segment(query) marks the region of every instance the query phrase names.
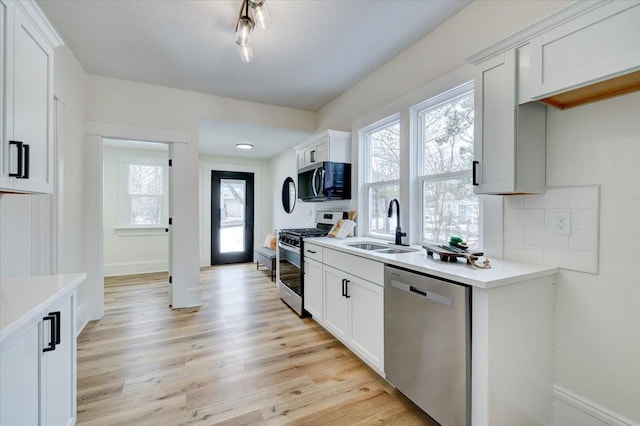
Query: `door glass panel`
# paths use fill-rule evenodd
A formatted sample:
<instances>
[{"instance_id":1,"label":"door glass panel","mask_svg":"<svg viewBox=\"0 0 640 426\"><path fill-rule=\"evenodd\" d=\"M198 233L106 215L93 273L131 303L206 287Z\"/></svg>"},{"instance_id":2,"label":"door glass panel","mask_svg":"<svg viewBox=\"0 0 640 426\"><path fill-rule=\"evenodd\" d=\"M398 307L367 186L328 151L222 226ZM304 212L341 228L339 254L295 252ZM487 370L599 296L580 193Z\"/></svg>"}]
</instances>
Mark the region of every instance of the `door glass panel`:
<instances>
[{"instance_id":1,"label":"door glass panel","mask_svg":"<svg viewBox=\"0 0 640 426\"><path fill-rule=\"evenodd\" d=\"M246 181L234 179L220 179L220 207L221 211L220 232L220 253L241 252L245 250L244 241L244 233L246 197Z\"/></svg>"}]
</instances>

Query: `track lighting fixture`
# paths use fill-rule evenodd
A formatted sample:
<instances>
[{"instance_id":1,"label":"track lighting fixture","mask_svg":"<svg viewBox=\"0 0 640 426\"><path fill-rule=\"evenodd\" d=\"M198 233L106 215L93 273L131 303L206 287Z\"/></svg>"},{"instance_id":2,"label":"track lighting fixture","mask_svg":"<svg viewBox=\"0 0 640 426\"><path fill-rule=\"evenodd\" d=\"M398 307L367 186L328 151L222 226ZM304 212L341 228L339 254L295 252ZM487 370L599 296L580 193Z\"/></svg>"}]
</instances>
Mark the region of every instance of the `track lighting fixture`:
<instances>
[{"instance_id":1,"label":"track lighting fixture","mask_svg":"<svg viewBox=\"0 0 640 426\"><path fill-rule=\"evenodd\" d=\"M236 27L235 43L239 46L240 51L240 55L242 62L250 62L253 58L253 51L250 44L251 37L256 22L259 28L264 29L269 25L270 18L265 5L265 0L243 0L242 5L240 10Z\"/></svg>"}]
</instances>

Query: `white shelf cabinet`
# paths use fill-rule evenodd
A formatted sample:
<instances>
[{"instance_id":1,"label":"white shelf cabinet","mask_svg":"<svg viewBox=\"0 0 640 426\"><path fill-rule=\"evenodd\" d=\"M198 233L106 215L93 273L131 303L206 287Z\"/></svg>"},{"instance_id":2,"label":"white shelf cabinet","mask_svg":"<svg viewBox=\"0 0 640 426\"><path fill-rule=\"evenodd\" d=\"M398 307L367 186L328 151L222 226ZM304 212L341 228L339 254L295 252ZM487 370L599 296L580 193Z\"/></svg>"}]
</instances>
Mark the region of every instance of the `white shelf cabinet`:
<instances>
[{"instance_id":1,"label":"white shelf cabinet","mask_svg":"<svg viewBox=\"0 0 640 426\"><path fill-rule=\"evenodd\" d=\"M2 89L2 98L6 99L1 110L0 131L2 138L0 153L0 191L35 193L51 193L53 186L53 49L61 44L61 40L46 20L35 3L0 0L1 34L2 32L0 75Z\"/></svg>"},{"instance_id":2,"label":"white shelf cabinet","mask_svg":"<svg viewBox=\"0 0 640 426\"><path fill-rule=\"evenodd\" d=\"M75 330L76 318L74 289L53 301L29 320L3 340L0 349L0 425L70 425L75 423L76 413L76 341ZM52 341L58 342L53 350L45 351Z\"/></svg>"},{"instance_id":3,"label":"white shelf cabinet","mask_svg":"<svg viewBox=\"0 0 640 426\"><path fill-rule=\"evenodd\" d=\"M314 164L320 163L324 161L329 161L346 163L350 162L350 149L351 134L348 132L344 132L332 130L327 130L313 136L307 141L296 147L297 165L299 170Z\"/></svg>"},{"instance_id":4,"label":"white shelf cabinet","mask_svg":"<svg viewBox=\"0 0 640 426\"><path fill-rule=\"evenodd\" d=\"M546 135L546 106L533 102L521 105L517 104L518 81L516 71L518 51L514 49L490 58L476 65L475 92L475 151L473 167L473 179L475 194L543 193L545 189Z\"/></svg>"}]
</instances>

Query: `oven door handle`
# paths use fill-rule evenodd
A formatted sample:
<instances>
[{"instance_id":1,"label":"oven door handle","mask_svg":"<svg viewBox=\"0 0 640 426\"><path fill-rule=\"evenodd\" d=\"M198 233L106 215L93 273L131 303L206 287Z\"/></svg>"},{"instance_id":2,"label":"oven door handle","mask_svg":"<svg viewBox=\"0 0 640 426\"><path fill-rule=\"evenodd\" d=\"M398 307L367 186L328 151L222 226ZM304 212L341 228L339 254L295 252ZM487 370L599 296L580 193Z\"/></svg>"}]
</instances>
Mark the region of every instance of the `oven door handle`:
<instances>
[{"instance_id":1,"label":"oven door handle","mask_svg":"<svg viewBox=\"0 0 640 426\"><path fill-rule=\"evenodd\" d=\"M282 249L299 255L300 254L300 250L291 246L285 244L281 242L278 242L278 247Z\"/></svg>"}]
</instances>

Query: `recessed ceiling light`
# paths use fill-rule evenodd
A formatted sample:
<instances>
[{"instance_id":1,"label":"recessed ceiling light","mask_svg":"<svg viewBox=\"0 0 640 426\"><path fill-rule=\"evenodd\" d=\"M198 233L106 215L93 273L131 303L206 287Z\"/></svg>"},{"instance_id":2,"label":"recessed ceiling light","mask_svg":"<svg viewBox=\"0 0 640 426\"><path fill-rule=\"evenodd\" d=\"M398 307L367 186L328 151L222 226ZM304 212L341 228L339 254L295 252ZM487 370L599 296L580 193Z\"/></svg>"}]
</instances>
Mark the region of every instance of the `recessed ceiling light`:
<instances>
[{"instance_id":1,"label":"recessed ceiling light","mask_svg":"<svg viewBox=\"0 0 640 426\"><path fill-rule=\"evenodd\" d=\"M253 149L253 145L248 143L239 143L235 145L237 149L246 150L248 150Z\"/></svg>"}]
</instances>

